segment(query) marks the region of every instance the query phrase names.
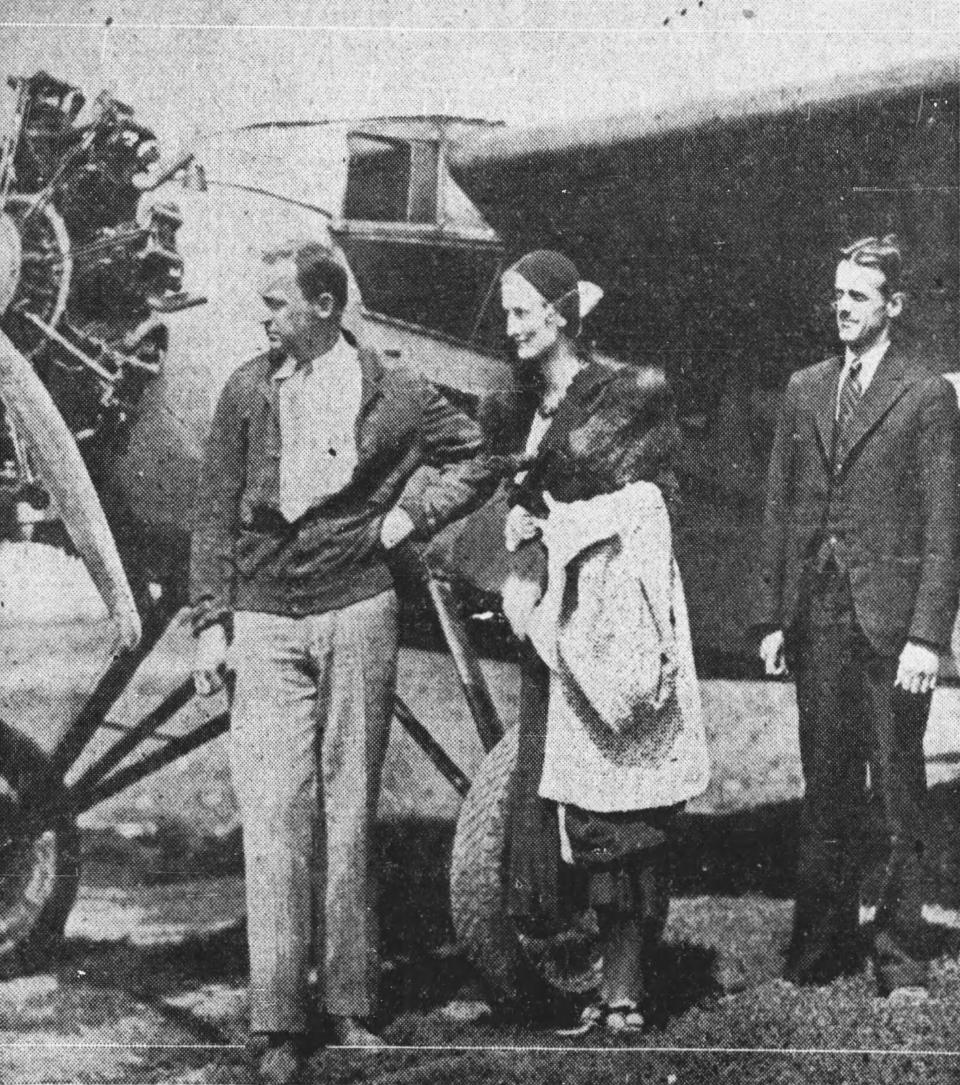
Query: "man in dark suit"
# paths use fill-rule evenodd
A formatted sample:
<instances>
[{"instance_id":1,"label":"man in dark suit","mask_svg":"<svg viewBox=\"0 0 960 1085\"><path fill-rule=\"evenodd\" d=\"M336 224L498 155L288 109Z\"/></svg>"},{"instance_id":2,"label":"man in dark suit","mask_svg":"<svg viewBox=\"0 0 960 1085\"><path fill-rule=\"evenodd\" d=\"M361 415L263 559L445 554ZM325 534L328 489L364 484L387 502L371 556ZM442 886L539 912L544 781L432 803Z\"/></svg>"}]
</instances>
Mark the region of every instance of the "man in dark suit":
<instances>
[{"instance_id":1,"label":"man in dark suit","mask_svg":"<svg viewBox=\"0 0 960 1085\"><path fill-rule=\"evenodd\" d=\"M795 672L800 744L805 781L793 930L785 976L798 983L822 983L860 966L859 893L868 786L888 845L880 880L872 952L879 991L902 999L926 996L927 966L919 957L926 792L923 739L941 654L948 650L958 594L958 412L955 392L947 381L929 372L909 350L891 340L891 330L905 303L899 288L902 258L895 237L863 239L843 251L836 272L835 309L844 354L793 374L785 395L770 462L754 626L762 635L760 653L769 676Z\"/></svg>"}]
</instances>

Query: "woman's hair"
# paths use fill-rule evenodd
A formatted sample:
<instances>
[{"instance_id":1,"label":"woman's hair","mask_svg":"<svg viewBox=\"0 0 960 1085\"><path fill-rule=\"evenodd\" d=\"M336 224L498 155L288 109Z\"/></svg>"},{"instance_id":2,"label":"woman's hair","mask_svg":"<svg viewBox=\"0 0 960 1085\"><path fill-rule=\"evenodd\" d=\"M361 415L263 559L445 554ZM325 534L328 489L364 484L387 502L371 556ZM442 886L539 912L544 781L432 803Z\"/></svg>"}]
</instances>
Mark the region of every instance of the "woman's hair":
<instances>
[{"instance_id":1,"label":"woman's hair","mask_svg":"<svg viewBox=\"0 0 960 1085\"><path fill-rule=\"evenodd\" d=\"M581 321L580 315L579 278L578 270L571 260L559 252L544 249L532 251L513 264L504 274L515 273L527 281L565 320L565 333L574 340L579 334Z\"/></svg>"}]
</instances>

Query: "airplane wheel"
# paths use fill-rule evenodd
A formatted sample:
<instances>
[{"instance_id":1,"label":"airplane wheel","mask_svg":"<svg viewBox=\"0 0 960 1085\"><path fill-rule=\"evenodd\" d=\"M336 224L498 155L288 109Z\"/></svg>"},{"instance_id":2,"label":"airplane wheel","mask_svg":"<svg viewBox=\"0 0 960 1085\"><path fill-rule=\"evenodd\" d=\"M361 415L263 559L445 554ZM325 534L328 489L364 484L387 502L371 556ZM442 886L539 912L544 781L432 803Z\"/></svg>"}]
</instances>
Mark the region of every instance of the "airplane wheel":
<instances>
[{"instance_id":1,"label":"airplane wheel","mask_svg":"<svg viewBox=\"0 0 960 1085\"><path fill-rule=\"evenodd\" d=\"M452 918L459 943L487 981L495 997L506 1002L530 1002L536 1008L536 1000L558 995L585 995L599 986L601 961L598 951L598 930L587 919L575 929L549 939L533 939L519 934L506 911L506 879L507 809L509 790L517 755L517 735L515 727L484 757L459 814L453 848L450 885Z\"/></svg>"},{"instance_id":2,"label":"airplane wheel","mask_svg":"<svg viewBox=\"0 0 960 1085\"><path fill-rule=\"evenodd\" d=\"M50 827L39 828L23 825L22 798L40 786L49 760L33 741L0 722L0 978L41 970L59 947L68 915L75 900L79 884L81 859L79 833L73 817L61 814Z\"/></svg>"}]
</instances>

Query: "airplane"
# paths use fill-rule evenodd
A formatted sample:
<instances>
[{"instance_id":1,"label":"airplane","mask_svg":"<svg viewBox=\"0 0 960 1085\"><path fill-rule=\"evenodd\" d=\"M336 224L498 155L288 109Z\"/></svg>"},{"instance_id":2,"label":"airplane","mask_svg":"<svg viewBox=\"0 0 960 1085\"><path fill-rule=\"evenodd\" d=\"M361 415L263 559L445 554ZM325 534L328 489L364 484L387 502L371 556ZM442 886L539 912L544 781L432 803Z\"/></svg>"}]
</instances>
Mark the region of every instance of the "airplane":
<instances>
[{"instance_id":1,"label":"airplane","mask_svg":"<svg viewBox=\"0 0 960 1085\"><path fill-rule=\"evenodd\" d=\"M744 660L739 616L751 573L749 540L756 538L765 469L779 394L792 370L824 355L830 346L829 278L836 249L853 236L895 230L905 240L912 270L907 334L922 340L930 366L943 373L958 369L957 61L952 58L662 111L528 129L452 117L382 118L366 121L263 122L211 138L196 148L190 169L172 171L139 206L162 221L173 204L178 251L190 289L208 302L163 315L168 357L156 379L140 379L142 403L126 418L119 452L103 440L104 428L118 427L102 404L94 438L87 418L73 421L111 483L110 518L143 544L129 565L144 583L173 581L184 560L184 524L209 414L226 376L263 341L254 295L260 252L279 237L321 236L343 250L362 304L347 320L390 359L412 363L467 405L510 380L500 330L496 280L508 261L533 247L560 247L606 292L586 327L598 350L621 360L662 364L677 393L686 457L679 547L689 589L694 636L702 666L721 673L737 673ZM71 313L96 299L74 290ZM484 568L472 568L468 578L490 589ZM43 332L33 326L22 333L34 350ZM169 469L157 476L157 449Z\"/></svg>"},{"instance_id":2,"label":"airplane","mask_svg":"<svg viewBox=\"0 0 960 1085\"><path fill-rule=\"evenodd\" d=\"M0 152L0 537L31 540L35 591L59 614L80 614L90 630L48 619L31 628L35 601L21 592L24 615L8 609L0 628L0 658L7 674L0 720L0 975L42 961L61 934L80 881L78 815L226 731L229 721L225 702L207 710L194 703L192 680L183 681L131 725L116 723L108 714L186 601L191 508L214 404L227 377L240 362L267 347L256 290L264 255L286 239L335 239L329 227L340 225L314 194L298 190L289 171L297 135L316 164L326 125L279 131L284 171L262 184L255 176L277 135L272 125L229 135L206 151L161 160L156 136L122 103L103 93L88 107L80 89L45 72L9 80L17 99L13 123ZM501 244L442 167L438 148L448 131L468 124L451 118L374 119L359 134L340 126L335 158L352 149L345 202L360 281L389 283L384 269L374 267L379 222L365 223L368 166L385 148L393 161L413 146L421 157L412 172L423 184L403 207L404 225L391 231L401 267L426 238L430 269L444 267L457 301L493 281ZM432 329L413 323L410 312L369 316L356 304L343 322L380 347L388 364L414 355L424 372L449 379L448 394L467 403L508 375L504 359L468 347L456 328ZM504 733L459 615L444 585L429 578L414 558L397 571L430 607L457 669L483 746L491 747ZM394 716L460 795L470 787L468 778L398 696ZM69 668L81 693L56 706L42 687L42 667ZM83 591L76 567L47 560L57 546L79 558L97 605ZM105 750L92 741L104 728L120 734ZM197 709L182 729L181 709Z\"/></svg>"},{"instance_id":3,"label":"airplane","mask_svg":"<svg viewBox=\"0 0 960 1085\"><path fill-rule=\"evenodd\" d=\"M446 118L397 119L340 125L265 122L222 140L221 162L246 162L246 185L323 206L331 239L343 250L363 297L364 334L377 346L399 352L453 394L481 395L507 383L496 280L511 260L536 247L555 247L567 253L606 294L586 324L586 334L598 352L621 361L662 365L676 391L685 443L678 548L688 590L698 664L707 675L750 673L742 623L762 505L764 478L780 395L792 370L826 356L834 346L830 283L838 248L860 235L896 232L907 246L909 302L902 332L920 343L931 369L948 374L960 369L958 315L958 61L952 56L671 108L528 128ZM465 589L479 588L478 609L493 598L499 565L458 549L449 543L458 560L451 572ZM404 330L429 335L398 344Z\"/></svg>"},{"instance_id":4,"label":"airplane","mask_svg":"<svg viewBox=\"0 0 960 1085\"><path fill-rule=\"evenodd\" d=\"M691 622L701 668L729 668L744 647L742 624L762 506L764 481L779 399L792 371L827 356L835 347L831 300L832 275L839 247L861 236L896 232L905 245L909 273L904 334L920 344L928 366L942 374L960 369L958 146L958 61L955 56L868 74L848 75L794 87L592 121L571 120L531 129L493 129L462 141L451 156L450 171L506 243L508 259L536 247L554 247L572 256L583 276L604 286L605 296L586 325L598 349L625 360L662 366L676 391L685 450L682 485L686 511L680 518L679 557L691 603Z\"/></svg>"},{"instance_id":5,"label":"airplane","mask_svg":"<svg viewBox=\"0 0 960 1085\"><path fill-rule=\"evenodd\" d=\"M957 198L958 64L953 58L796 88L663 111L530 130L448 116L259 123L206 140L188 155L164 161L154 133L106 94L87 112L79 89L45 73L14 79L16 121L0 151L0 390L6 412L0 438L0 514L5 532L62 541L64 532L88 569L114 627L108 661L89 700L59 723L42 752L27 743L14 722L0 732L0 758L20 788L55 796L111 704L185 600L190 508L213 405L230 371L265 342L255 295L263 254L280 241L310 237L328 240L342 250L357 290L344 322L391 361L415 364L465 407L512 379L499 328L497 284L504 266L527 249L549 245L566 251L607 293L586 327L598 350L621 360L660 363L677 390L686 449L683 477L686 508L678 544L703 673L742 673L741 622L778 396L791 370L821 355L830 332L829 281L837 245L857 235L897 229L911 250L913 325L939 372L957 369L958 229ZM0 955L15 953L24 933L61 927L69 892L53 890L0 915ZM130 778L117 766L146 732L143 728L82 785L51 845L67 861L75 811ZM26 819L22 882L29 887L53 807L46 798ZM213 719L189 739L196 746L225 725ZM483 593L493 587L482 562L469 572ZM191 691L178 690L164 701L164 712L184 705ZM158 766L193 746L174 744L149 764Z\"/></svg>"}]
</instances>

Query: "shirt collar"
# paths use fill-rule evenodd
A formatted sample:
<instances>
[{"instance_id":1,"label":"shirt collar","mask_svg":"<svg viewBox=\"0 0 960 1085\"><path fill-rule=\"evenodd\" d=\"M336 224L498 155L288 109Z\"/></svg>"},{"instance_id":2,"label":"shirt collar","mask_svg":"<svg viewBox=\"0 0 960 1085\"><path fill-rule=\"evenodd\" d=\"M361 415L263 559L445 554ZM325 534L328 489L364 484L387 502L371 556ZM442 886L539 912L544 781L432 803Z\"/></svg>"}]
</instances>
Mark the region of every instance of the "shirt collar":
<instances>
[{"instance_id":1,"label":"shirt collar","mask_svg":"<svg viewBox=\"0 0 960 1085\"><path fill-rule=\"evenodd\" d=\"M880 363L890 347L890 336L885 336L858 355L854 354L851 348L847 347L844 367L844 371L848 373L855 360L860 362L860 383L865 387L870 383Z\"/></svg>"},{"instance_id":2,"label":"shirt collar","mask_svg":"<svg viewBox=\"0 0 960 1085\"><path fill-rule=\"evenodd\" d=\"M306 375L310 375L316 368L314 363L321 359L323 368L332 368L338 372L341 365L356 357L356 350L341 333L331 350L315 359L299 363L288 354L271 374L273 381L280 382L287 379L299 370L304 370Z\"/></svg>"}]
</instances>

